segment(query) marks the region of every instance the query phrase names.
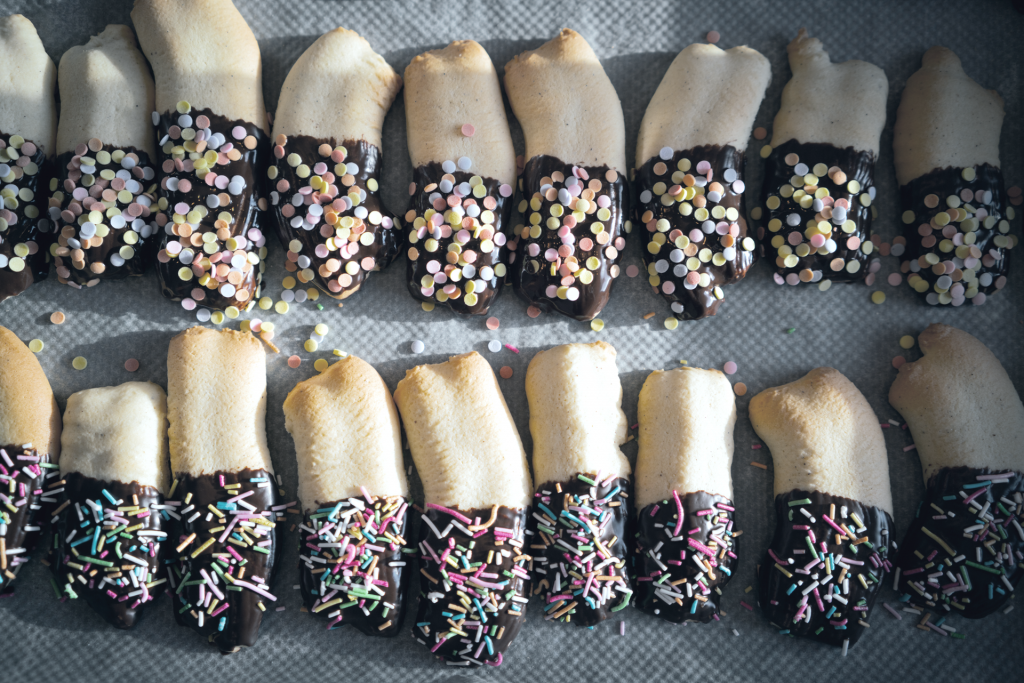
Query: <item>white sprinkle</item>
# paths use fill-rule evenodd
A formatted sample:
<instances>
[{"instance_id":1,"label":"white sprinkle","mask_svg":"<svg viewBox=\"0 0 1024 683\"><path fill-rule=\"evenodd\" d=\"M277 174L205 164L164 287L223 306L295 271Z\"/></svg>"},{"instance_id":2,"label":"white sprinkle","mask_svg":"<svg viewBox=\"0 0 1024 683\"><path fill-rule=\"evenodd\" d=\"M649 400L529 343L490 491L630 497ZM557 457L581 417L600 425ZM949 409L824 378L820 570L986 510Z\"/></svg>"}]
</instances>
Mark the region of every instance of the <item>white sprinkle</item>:
<instances>
[{"instance_id":1,"label":"white sprinkle","mask_svg":"<svg viewBox=\"0 0 1024 683\"><path fill-rule=\"evenodd\" d=\"M500 351L502 347L502 345L500 341L496 339L493 339L488 342L488 350L493 353L496 353Z\"/></svg>"},{"instance_id":2,"label":"white sprinkle","mask_svg":"<svg viewBox=\"0 0 1024 683\"><path fill-rule=\"evenodd\" d=\"M458 166L460 170L467 171L471 168L472 162L470 158L464 156L458 159Z\"/></svg>"},{"instance_id":3,"label":"white sprinkle","mask_svg":"<svg viewBox=\"0 0 1024 683\"><path fill-rule=\"evenodd\" d=\"M411 344L411 351L415 354L421 354L425 350L425 346L423 341L419 340L414 340Z\"/></svg>"},{"instance_id":4,"label":"white sprinkle","mask_svg":"<svg viewBox=\"0 0 1024 683\"><path fill-rule=\"evenodd\" d=\"M673 155L673 151L671 147L666 146L660 150L659 155L662 160L670 160Z\"/></svg>"}]
</instances>

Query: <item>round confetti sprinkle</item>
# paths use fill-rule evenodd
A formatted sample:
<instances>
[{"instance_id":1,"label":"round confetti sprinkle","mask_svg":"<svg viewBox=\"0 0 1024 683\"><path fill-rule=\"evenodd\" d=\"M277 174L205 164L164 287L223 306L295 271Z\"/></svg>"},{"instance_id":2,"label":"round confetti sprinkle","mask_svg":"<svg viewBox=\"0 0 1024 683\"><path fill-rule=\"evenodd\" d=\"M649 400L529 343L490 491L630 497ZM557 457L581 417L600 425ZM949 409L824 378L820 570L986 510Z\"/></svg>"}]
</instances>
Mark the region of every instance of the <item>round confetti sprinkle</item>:
<instances>
[{"instance_id":1,"label":"round confetti sprinkle","mask_svg":"<svg viewBox=\"0 0 1024 683\"><path fill-rule=\"evenodd\" d=\"M530 305L527 310L527 315L531 318L537 318L541 314L541 310L536 306Z\"/></svg>"},{"instance_id":2,"label":"round confetti sprinkle","mask_svg":"<svg viewBox=\"0 0 1024 683\"><path fill-rule=\"evenodd\" d=\"M881 304L885 302L886 298L886 294L882 291L876 291L872 293L871 298L872 302L876 304Z\"/></svg>"},{"instance_id":3,"label":"round confetti sprinkle","mask_svg":"<svg viewBox=\"0 0 1024 683\"><path fill-rule=\"evenodd\" d=\"M504 379L510 379L513 375L513 369L508 366L503 366L499 371L500 376Z\"/></svg>"},{"instance_id":4,"label":"round confetti sprinkle","mask_svg":"<svg viewBox=\"0 0 1024 683\"><path fill-rule=\"evenodd\" d=\"M743 396L747 393L748 389L746 383L739 382L734 385L734 392L739 396Z\"/></svg>"},{"instance_id":5,"label":"round confetti sprinkle","mask_svg":"<svg viewBox=\"0 0 1024 683\"><path fill-rule=\"evenodd\" d=\"M64 313L60 311L57 311L51 314L50 319L51 323L58 325L63 324L65 321L66 317Z\"/></svg>"},{"instance_id":6,"label":"round confetti sprinkle","mask_svg":"<svg viewBox=\"0 0 1024 683\"><path fill-rule=\"evenodd\" d=\"M626 270L627 277L633 278L637 277L639 273L639 268L635 265L629 265Z\"/></svg>"},{"instance_id":7,"label":"round confetti sprinkle","mask_svg":"<svg viewBox=\"0 0 1024 683\"><path fill-rule=\"evenodd\" d=\"M593 331L598 332L604 329L605 324L603 320L599 319L595 319L591 321L590 325Z\"/></svg>"},{"instance_id":8,"label":"round confetti sprinkle","mask_svg":"<svg viewBox=\"0 0 1024 683\"><path fill-rule=\"evenodd\" d=\"M293 355L288 358L287 364L291 368L298 368L301 363L301 359L298 355Z\"/></svg>"},{"instance_id":9,"label":"round confetti sprinkle","mask_svg":"<svg viewBox=\"0 0 1024 683\"><path fill-rule=\"evenodd\" d=\"M475 128L472 124L466 123L461 128L462 134L466 137L472 137L475 133Z\"/></svg>"},{"instance_id":10,"label":"round confetti sprinkle","mask_svg":"<svg viewBox=\"0 0 1024 683\"><path fill-rule=\"evenodd\" d=\"M496 353L500 351L502 347L501 341L495 339L488 342L488 350L493 353Z\"/></svg>"},{"instance_id":11,"label":"round confetti sprinkle","mask_svg":"<svg viewBox=\"0 0 1024 683\"><path fill-rule=\"evenodd\" d=\"M486 319L486 325L487 329L492 330L496 330L500 327L500 322L498 318L493 316Z\"/></svg>"},{"instance_id":12,"label":"round confetti sprinkle","mask_svg":"<svg viewBox=\"0 0 1024 683\"><path fill-rule=\"evenodd\" d=\"M902 275L899 273L891 273L887 279L888 284L892 286L897 286L901 284L902 280Z\"/></svg>"},{"instance_id":13,"label":"round confetti sprinkle","mask_svg":"<svg viewBox=\"0 0 1024 683\"><path fill-rule=\"evenodd\" d=\"M134 358L130 358L125 361L124 367L126 371L131 372L136 372L140 366L140 362Z\"/></svg>"},{"instance_id":14,"label":"round confetti sprinkle","mask_svg":"<svg viewBox=\"0 0 1024 683\"><path fill-rule=\"evenodd\" d=\"M284 301L279 301L274 304L275 311L280 314L286 314L289 309L289 304Z\"/></svg>"},{"instance_id":15,"label":"round confetti sprinkle","mask_svg":"<svg viewBox=\"0 0 1024 683\"><path fill-rule=\"evenodd\" d=\"M426 312L430 312L434 310L435 306L434 302L421 302L421 306L422 310Z\"/></svg>"},{"instance_id":16,"label":"round confetti sprinkle","mask_svg":"<svg viewBox=\"0 0 1024 683\"><path fill-rule=\"evenodd\" d=\"M411 344L411 350L413 354L419 354L423 353L425 349L425 345L423 341L419 340L414 340Z\"/></svg>"},{"instance_id":17,"label":"round confetti sprinkle","mask_svg":"<svg viewBox=\"0 0 1024 683\"><path fill-rule=\"evenodd\" d=\"M207 322L211 320L212 314L209 309L201 308L203 309L198 310L196 314L197 319L201 322Z\"/></svg>"},{"instance_id":18,"label":"round confetti sprinkle","mask_svg":"<svg viewBox=\"0 0 1024 683\"><path fill-rule=\"evenodd\" d=\"M669 317L665 319L664 324L665 327L670 330L674 330L678 328L679 323L678 319L674 317Z\"/></svg>"},{"instance_id":19,"label":"round confetti sprinkle","mask_svg":"<svg viewBox=\"0 0 1024 683\"><path fill-rule=\"evenodd\" d=\"M82 370L86 368L87 364L87 360L83 357L80 356L73 359L72 364L73 368L77 370Z\"/></svg>"},{"instance_id":20,"label":"round confetti sprinkle","mask_svg":"<svg viewBox=\"0 0 1024 683\"><path fill-rule=\"evenodd\" d=\"M322 372L326 371L329 366L328 360L322 358L318 359L314 362L314 367L317 371Z\"/></svg>"},{"instance_id":21,"label":"round confetti sprinkle","mask_svg":"<svg viewBox=\"0 0 1024 683\"><path fill-rule=\"evenodd\" d=\"M728 361L723 365L723 370L727 375L731 375L737 373L738 367L736 363L732 361Z\"/></svg>"},{"instance_id":22,"label":"round confetti sprinkle","mask_svg":"<svg viewBox=\"0 0 1024 683\"><path fill-rule=\"evenodd\" d=\"M318 348L318 342L312 339L308 339L304 344L305 350L310 353L316 352Z\"/></svg>"},{"instance_id":23,"label":"round confetti sprinkle","mask_svg":"<svg viewBox=\"0 0 1024 683\"><path fill-rule=\"evenodd\" d=\"M719 41L721 37L719 32L712 30L706 35L706 39L708 43L715 44Z\"/></svg>"},{"instance_id":24,"label":"round confetti sprinkle","mask_svg":"<svg viewBox=\"0 0 1024 683\"><path fill-rule=\"evenodd\" d=\"M900 355L896 355L892 360L892 364L895 369L900 369L906 362L905 356Z\"/></svg>"},{"instance_id":25,"label":"round confetti sprinkle","mask_svg":"<svg viewBox=\"0 0 1024 683\"><path fill-rule=\"evenodd\" d=\"M899 343L902 349L910 349L914 346L916 342L914 337L910 335L905 335L900 338Z\"/></svg>"},{"instance_id":26,"label":"round confetti sprinkle","mask_svg":"<svg viewBox=\"0 0 1024 683\"><path fill-rule=\"evenodd\" d=\"M764 140L767 136L768 133L766 128L762 127L757 127L753 132L754 138L757 140Z\"/></svg>"},{"instance_id":27,"label":"round confetti sprinkle","mask_svg":"<svg viewBox=\"0 0 1024 683\"><path fill-rule=\"evenodd\" d=\"M318 323L314 328L314 332L322 337L328 335L329 328L326 324L322 323Z\"/></svg>"},{"instance_id":28,"label":"round confetti sprinkle","mask_svg":"<svg viewBox=\"0 0 1024 683\"><path fill-rule=\"evenodd\" d=\"M28 346L30 350L34 353L38 353L42 351L44 347L43 341L39 339L34 339L29 342Z\"/></svg>"}]
</instances>

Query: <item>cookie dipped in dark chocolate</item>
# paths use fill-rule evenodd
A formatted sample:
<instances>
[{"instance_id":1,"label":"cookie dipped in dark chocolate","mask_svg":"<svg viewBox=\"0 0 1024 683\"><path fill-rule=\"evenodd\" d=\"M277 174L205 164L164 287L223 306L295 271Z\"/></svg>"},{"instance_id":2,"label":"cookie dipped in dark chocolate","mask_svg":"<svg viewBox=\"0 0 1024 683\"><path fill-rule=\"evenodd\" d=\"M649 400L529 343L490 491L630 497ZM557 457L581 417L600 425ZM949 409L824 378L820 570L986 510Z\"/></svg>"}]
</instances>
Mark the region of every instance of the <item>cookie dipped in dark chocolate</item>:
<instances>
[{"instance_id":1,"label":"cookie dipped in dark chocolate","mask_svg":"<svg viewBox=\"0 0 1024 683\"><path fill-rule=\"evenodd\" d=\"M438 657L456 664L471 665L500 665L505 651L518 634L523 621L530 588L529 564L532 558L522 552L526 525L531 509L514 509L503 506L464 512L427 504L420 528L420 596L413 636Z\"/></svg>"},{"instance_id":2,"label":"cookie dipped in dark chocolate","mask_svg":"<svg viewBox=\"0 0 1024 683\"><path fill-rule=\"evenodd\" d=\"M53 228L45 213L47 188L51 171L50 163L43 151L34 142L25 140L21 136L0 132L0 228L0 302L22 292L35 282L46 279L49 271L49 249L53 235Z\"/></svg>"},{"instance_id":3,"label":"cookie dipped in dark chocolate","mask_svg":"<svg viewBox=\"0 0 1024 683\"><path fill-rule=\"evenodd\" d=\"M112 626L122 629L132 628L146 605L163 592L162 546L167 537L160 509L163 497L156 488L134 482L102 481L72 471L64 477L64 508L53 524L57 556L51 559L51 568L62 591L71 598L84 598L91 608Z\"/></svg>"},{"instance_id":4,"label":"cookie dipped in dark chocolate","mask_svg":"<svg viewBox=\"0 0 1024 683\"><path fill-rule=\"evenodd\" d=\"M649 283L668 301L675 316L682 320L694 320L715 315L724 295L722 286L742 279L754 262L756 242L748 233L743 197L746 187L743 177L744 154L732 146L707 145L654 157L636 171L634 185L639 202L636 211L639 221L646 229L646 244L644 255Z\"/></svg>"},{"instance_id":5,"label":"cookie dipped in dark chocolate","mask_svg":"<svg viewBox=\"0 0 1024 683\"><path fill-rule=\"evenodd\" d=\"M279 514L271 510L278 502L273 476L264 470L245 469L238 472L220 472L201 476L177 475L173 496L181 505L174 505L180 518L171 539L177 558L169 567L169 579L175 595L174 609L177 622L205 636L225 654L256 643L263 614L277 599L269 590L276 562L277 541L276 524Z\"/></svg>"},{"instance_id":6,"label":"cookie dipped in dark chocolate","mask_svg":"<svg viewBox=\"0 0 1024 683\"><path fill-rule=\"evenodd\" d=\"M191 109L186 112L173 111L159 116L159 212L155 218L163 231L161 249L157 252L158 272L162 294L173 301L190 299L199 305L218 310L234 306L242 310L258 297L266 242L262 229L263 213L267 206L261 195L269 154L267 137L258 125L240 120L231 121L208 110Z\"/></svg>"},{"instance_id":7,"label":"cookie dipped in dark chocolate","mask_svg":"<svg viewBox=\"0 0 1024 683\"><path fill-rule=\"evenodd\" d=\"M678 495L675 491L672 498L646 506L638 515L636 578L637 606L644 611L673 623L690 622L706 622L718 619L720 592L731 577L732 569L737 560L732 501L723 496L700 491Z\"/></svg>"},{"instance_id":8,"label":"cookie dipped in dark chocolate","mask_svg":"<svg viewBox=\"0 0 1024 683\"><path fill-rule=\"evenodd\" d=\"M1002 170L986 163L976 167L937 169L915 179L900 189L905 250L902 255L901 270L907 277L907 283L933 305L962 305L967 300L976 305L983 304L989 296L1006 285L1009 266L1009 251L1016 242L1010 234L1010 220L1015 217L1014 209L1006 204Z\"/></svg>"},{"instance_id":9,"label":"cookie dipped in dark chocolate","mask_svg":"<svg viewBox=\"0 0 1024 683\"><path fill-rule=\"evenodd\" d=\"M1020 520L1024 507L1024 474L1017 472L994 472L987 468L954 467L940 469L930 480L925 497L901 545L896 564L896 588L909 603L920 607L961 614L968 618L982 618L1003 607L1024 575L1024 529Z\"/></svg>"},{"instance_id":10,"label":"cookie dipped in dark chocolate","mask_svg":"<svg viewBox=\"0 0 1024 683\"><path fill-rule=\"evenodd\" d=\"M408 500L400 496L386 497L372 496L372 506L363 498L352 498L320 505L315 512L307 513L300 528L299 549L300 582L303 601L309 612L327 617L329 629L350 624L366 635L393 636L399 632L404 615L404 597L407 574L402 553L406 543Z\"/></svg>"},{"instance_id":11,"label":"cookie dipped in dark chocolate","mask_svg":"<svg viewBox=\"0 0 1024 683\"><path fill-rule=\"evenodd\" d=\"M855 150L851 147L841 149L827 143L802 143L790 140L772 150L766 161L761 205L753 216L759 219L758 237L764 258L775 263L774 281L778 284L796 285L824 280L835 282L853 282L865 279L869 257L874 251L874 244L870 241L874 189L873 176L875 156L872 152Z\"/></svg>"},{"instance_id":12,"label":"cookie dipped in dark chocolate","mask_svg":"<svg viewBox=\"0 0 1024 683\"><path fill-rule=\"evenodd\" d=\"M43 521L48 517L62 491L58 465L51 463L49 454L40 454L33 448L20 445L0 445L0 595L11 594L18 568L28 562L40 536Z\"/></svg>"},{"instance_id":13,"label":"cookie dipped in dark chocolate","mask_svg":"<svg viewBox=\"0 0 1024 683\"><path fill-rule=\"evenodd\" d=\"M513 188L492 178L485 178L459 168L451 161L429 163L414 170L414 181L410 187L410 207L405 215L406 254L408 259L407 286L412 297L426 303L443 303L459 314L485 315L502 289L510 260L505 247L509 240L507 225L511 212Z\"/></svg>"},{"instance_id":14,"label":"cookie dipped in dark chocolate","mask_svg":"<svg viewBox=\"0 0 1024 683\"><path fill-rule=\"evenodd\" d=\"M57 241L54 257L58 281L78 288L94 286L103 280L118 280L143 274L154 262L162 230L156 221L156 176L154 166L146 153L132 147L117 147L94 140L91 147L84 143L58 156L55 164L57 171L49 201L49 215L55 230Z\"/></svg>"},{"instance_id":15,"label":"cookie dipped in dark chocolate","mask_svg":"<svg viewBox=\"0 0 1024 683\"><path fill-rule=\"evenodd\" d=\"M578 167L550 156L540 155L527 161L520 180L521 201L519 207L527 224L516 227L515 235L515 258L510 260L514 288L523 300L544 310L550 309L580 321L588 321L600 314L609 299L613 283L620 273L618 263L625 245L624 229L627 233L632 226L625 219L627 212L628 189L624 178L614 170L606 167Z\"/></svg>"},{"instance_id":16,"label":"cookie dipped in dark chocolate","mask_svg":"<svg viewBox=\"0 0 1024 683\"><path fill-rule=\"evenodd\" d=\"M539 486L535 494L531 523L535 533L530 549L535 552L534 575L534 594L542 597L546 620L568 621L584 627L594 626L628 605L633 592L627 568L628 556L627 542L632 509L629 503L629 479L614 477L598 482L592 473L585 473L563 482L549 482Z\"/></svg>"},{"instance_id":17,"label":"cookie dipped in dark chocolate","mask_svg":"<svg viewBox=\"0 0 1024 683\"><path fill-rule=\"evenodd\" d=\"M332 298L344 299L359 290L369 273L386 267L398 253L400 234L393 215L384 207L379 191L379 175L381 171L381 154L379 148L365 141L322 139L301 135L289 137L278 135L274 148L275 165L268 168L268 193L280 240L286 251L286 267L301 284L311 282Z\"/></svg>"},{"instance_id":18,"label":"cookie dipped in dark chocolate","mask_svg":"<svg viewBox=\"0 0 1024 683\"><path fill-rule=\"evenodd\" d=\"M877 507L864 505L854 500L816 491L795 490L775 497L776 519L775 534L759 569L759 599L761 608L771 623L780 629L780 633L811 638L834 646L853 645L862 635L885 574L891 568L888 556L893 521L889 514Z\"/></svg>"}]
</instances>

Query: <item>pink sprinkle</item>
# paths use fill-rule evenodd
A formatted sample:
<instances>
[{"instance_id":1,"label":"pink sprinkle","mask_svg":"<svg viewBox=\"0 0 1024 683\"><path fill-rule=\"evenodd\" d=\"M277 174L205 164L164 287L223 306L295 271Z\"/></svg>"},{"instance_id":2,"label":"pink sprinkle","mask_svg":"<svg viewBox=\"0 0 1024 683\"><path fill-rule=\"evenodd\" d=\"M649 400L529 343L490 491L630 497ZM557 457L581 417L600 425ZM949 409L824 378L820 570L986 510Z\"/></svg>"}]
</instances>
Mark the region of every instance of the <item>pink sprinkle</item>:
<instances>
[{"instance_id":1,"label":"pink sprinkle","mask_svg":"<svg viewBox=\"0 0 1024 683\"><path fill-rule=\"evenodd\" d=\"M891 273L887 279L888 284L892 286L897 286L901 284L902 280L902 275L899 273Z\"/></svg>"},{"instance_id":2,"label":"pink sprinkle","mask_svg":"<svg viewBox=\"0 0 1024 683\"><path fill-rule=\"evenodd\" d=\"M751 445L752 450L758 450L762 448L762 445L757 443L755 443Z\"/></svg>"},{"instance_id":3,"label":"pink sprinkle","mask_svg":"<svg viewBox=\"0 0 1024 683\"><path fill-rule=\"evenodd\" d=\"M707 33L706 39L708 43L715 44L720 40L720 33L713 30Z\"/></svg>"},{"instance_id":4,"label":"pink sprinkle","mask_svg":"<svg viewBox=\"0 0 1024 683\"><path fill-rule=\"evenodd\" d=\"M744 601L740 600L740 604L749 611L753 611L753 607Z\"/></svg>"},{"instance_id":5,"label":"pink sprinkle","mask_svg":"<svg viewBox=\"0 0 1024 683\"><path fill-rule=\"evenodd\" d=\"M513 352L517 354L521 353L520 352L519 349L514 346L510 344L504 344L504 347Z\"/></svg>"},{"instance_id":6,"label":"pink sprinkle","mask_svg":"<svg viewBox=\"0 0 1024 683\"><path fill-rule=\"evenodd\" d=\"M472 137L475 133L475 128L472 124L466 123L461 128L462 134L466 137Z\"/></svg>"},{"instance_id":7,"label":"pink sprinkle","mask_svg":"<svg viewBox=\"0 0 1024 683\"><path fill-rule=\"evenodd\" d=\"M726 375L731 375L737 372L738 368L737 364L733 361L729 361L724 364L723 369Z\"/></svg>"},{"instance_id":8,"label":"pink sprinkle","mask_svg":"<svg viewBox=\"0 0 1024 683\"><path fill-rule=\"evenodd\" d=\"M901 354L892 359L892 364L894 368L899 369L907 362L905 358Z\"/></svg>"},{"instance_id":9,"label":"pink sprinkle","mask_svg":"<svg viewBox=\"0 0 1024 683\"><path fill-rule=\"evenodd\" d=\"M678 516L673 536L679 536L682 528L684 517L683 508L680 499L676 490L673 490L673 497L676 504Z\"/></svg>"},{"instance_id":10,"label":"pink sprinkle","mask_svg":"<svg viewBox=\"0 0 1024 683\"><path fill-rule=\"evenodd\" d=\"M911 444L911 445L904 447L903 452L908 452L916 449L916 444Z\"/></svg>"},{"instance_id":11,"label":"pink sprinkle","mask_svg":"<svg viewBox=\"0 0 1024 683\"><path fill-rule=\"evenodd\" d=\"M633 278L637 277L639 273L639 268L635 265L629 265L626 270L627 277Z\"/></svg>"},{"instance_id":12,"label":"pink sprinkle","mask_svg":"<svg viewBox=\"0 0 1024 683\"><path fill-rule=\"evenodd\" d=\"M246 132L243 126L239 126L233 127L231 132L233 137L237 140L243 140L246 136Z\"/></svg>"}]
</instances>

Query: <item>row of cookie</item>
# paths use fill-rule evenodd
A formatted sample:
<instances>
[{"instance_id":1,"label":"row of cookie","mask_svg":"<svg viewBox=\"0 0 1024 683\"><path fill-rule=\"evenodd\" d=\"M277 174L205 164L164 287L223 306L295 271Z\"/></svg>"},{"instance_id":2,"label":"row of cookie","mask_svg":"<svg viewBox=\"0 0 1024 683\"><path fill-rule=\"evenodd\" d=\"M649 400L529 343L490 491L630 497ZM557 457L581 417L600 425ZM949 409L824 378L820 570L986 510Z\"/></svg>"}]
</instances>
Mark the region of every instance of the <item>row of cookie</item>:
<instances>
[{"instance_id":1,"label":"row of cookie","mask_svg":"<svg viewBox=\"0 0 1024 683\"><path fill-rule=\"evenodd\" d=\"M601 342L562 345L535 355L526 376L535 488L521 441L493 372L476 352L409 370L392 396L372 366L351 356L294 388L284 403L285 423L295 442L303 520L298 526L302 597L311 612L372 635L395 635L401 626L411 555L420 563L420 597L413 635L439 656L456 663L498 662L520 628L532 585L547 619L592 626L631 604L671 622L718 620L719 597L736 567L738 531L731 476L736 405L730 384L719 371L684 368L649 375L639 396L639 449L634 489L630 466L620 449L628 433L613 347ZM47 516L55 526L50 566L68 597L83 597L116 627L131 627L139 610L168 584L178 621L206 635L225 652L254 644L271 592L278 522L290 504L279 504L264 430L265 374L262 346L249 334L193 327L170 341L167 394L150 382L87 390L69 397L62 432L55 402L35 357L6 329L0 337L0 473L8 489L0 534L5 591L25 562ZM924 358L903 368L889 395L916 438L929 491L897 557L892 539L892 507L885 442L876 416L855 386L832 368L818 368L796 382L762 392L750 401L750 421L770 448L775 465L776 532L760 570L760 604L768 619L785 631L845 647L859 640L886 574L895 566L895 586L910 604L978 619L1000 608L1024 574L1024 460L1015 444L1024 434L1024 407L999 363L983 344L960 330L935 324L920 336ZM412 504L402 460L400 415L424 491L424 507ZM414 510L420 521L417 544L407 542ZM232 381L210 384L212 373Z\"/></svg>"},{"instance_id":2,"label":"row of cookie","mask_svg":"<svg viewBox=\"0 0 1024 683\"><path fill-rule=\"evenodd\" d=\"M644 256L649 281L682 320L714 315L724 296L723 286L743 278L759 252L773 261L778 284L850 282L864 279L873 252L874 174L889 87L882 69L861 61L832 64L819 41L802 31L789 46L791 71L770 143L760 150L767 166L756 233L748 227L743 201L746 143L771 76L768 60L750 48L691 44L676 57L652 99L640 127L632 183L636 201L630 208L622 111L614 88L585 39L570 30L505 65L505 91L526 135L526 164L518 169L497 75L485 50L469 40L415 57L405 71L407 137L414 173L407 213L389 214L379 196L382 121L404 82L362 37L341 28L321 36L296 62L284 83L272 134L265 121L258 44L230 0L140 0L132 14L156 84L128 26L113 26L61 58L62 121L54 126L53 67L28 19L8 16L2 36L13 92L0 94L18 105L0 112L0 178L5 184L0 219L0 301L47 276L51 256L60 281L79 287L142 273L155 259L163 294L189 307L250 309L260 296L266 256L265 213L269 211L295 278L341 300L404 250L411 296L467 314L484 314L508 278L526 302L582 320L592 320L607 304L633 218L646 228ZM1003 101L968 78L951 50L932 48L906 85L895 125L894 152L904 211L903 266L908 284L933 304L980 303L1006 284L1007 252L1015 243L997 154ZM224 39L211 44L197 37L210 20L223 27ZM523 224L509 225L516 191ZM56 136L55 178L47 177ZM947 107L946 95L972 107Z\"/></svg>"}]
</instances>

